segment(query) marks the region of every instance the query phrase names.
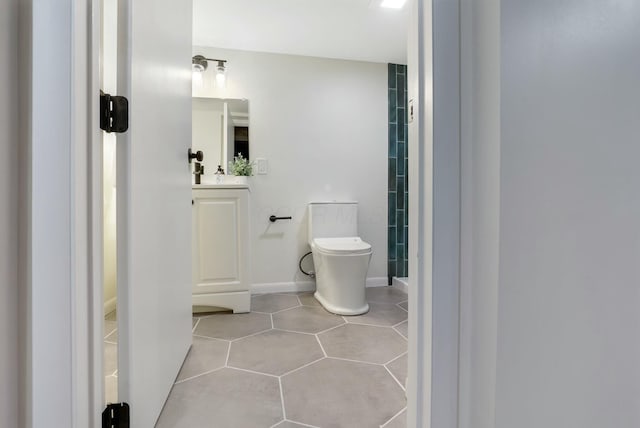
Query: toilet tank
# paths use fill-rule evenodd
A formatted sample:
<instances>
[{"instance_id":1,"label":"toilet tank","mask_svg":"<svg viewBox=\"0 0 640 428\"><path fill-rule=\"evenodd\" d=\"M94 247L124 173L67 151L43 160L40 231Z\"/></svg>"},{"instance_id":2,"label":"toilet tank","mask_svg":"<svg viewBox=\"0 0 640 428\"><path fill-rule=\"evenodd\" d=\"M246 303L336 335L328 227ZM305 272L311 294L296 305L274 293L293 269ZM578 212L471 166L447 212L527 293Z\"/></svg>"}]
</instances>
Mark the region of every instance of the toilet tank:
<instances>
[{"instance_id":1,"label":"toilet tank","mask_svg":"<svg viewBox=\"0 0 640 428\"><path fill-rule=\"evenodd\" d=\"M308 208L308 242L310 243L315 238L348 237L354 237L358 236L358 206L357 202L310 202Z\"/></svg>"}]
</instances>

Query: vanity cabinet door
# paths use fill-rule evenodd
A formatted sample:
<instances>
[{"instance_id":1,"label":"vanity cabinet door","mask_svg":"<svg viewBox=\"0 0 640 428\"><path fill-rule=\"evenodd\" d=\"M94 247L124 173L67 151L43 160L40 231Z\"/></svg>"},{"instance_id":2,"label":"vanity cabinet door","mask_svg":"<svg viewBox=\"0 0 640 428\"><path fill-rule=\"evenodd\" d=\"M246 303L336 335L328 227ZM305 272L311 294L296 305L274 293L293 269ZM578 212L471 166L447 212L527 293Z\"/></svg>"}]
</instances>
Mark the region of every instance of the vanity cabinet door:
<instances>
[{"instance_id":1,"label":"vanity cabinet door","mask_svg":"<svg viewBox=\"0 0 640 428\"><path fill-rule=\"evenodd\" d=\"M231 292L248 290L248 265L247 261L248 233L248 189L200 189L194 191L193 220L193 294Z\"/></svg>"}]
</instances>

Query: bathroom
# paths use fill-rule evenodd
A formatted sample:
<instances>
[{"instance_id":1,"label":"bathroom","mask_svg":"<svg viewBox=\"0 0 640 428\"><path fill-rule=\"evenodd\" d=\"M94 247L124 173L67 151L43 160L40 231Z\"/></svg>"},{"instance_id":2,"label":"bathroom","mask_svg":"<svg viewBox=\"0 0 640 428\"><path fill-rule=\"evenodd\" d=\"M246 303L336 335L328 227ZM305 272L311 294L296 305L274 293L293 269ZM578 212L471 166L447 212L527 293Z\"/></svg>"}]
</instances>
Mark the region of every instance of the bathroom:
<instances>
[{"instance_id":1,"label":"bathroom","mask_svg":"<svg viewBox=\"0 0 640 428\"><path fill-rule=\"evenodd\" d=\"M395 276L406 276L407 209L406 165L406 83L404 66L406 53L386 60L362 60L322 58L309 54L286 54L222 48L197 43L198 19L194 11L194 55L224 60L227 69L224 88L216 84L214 66L194 81L193 98L207 98L247 100L249 115L250 159L266 162L266 173L259 173L256 167L250 179L249 250L245 263L250 265L250 294L305 292L313 291L316 283L299 269L300 258L308 251L308 204L312 201L358 201L358 233L373 249L366 280L367 288L387 287ZM401 317L387 328L406 327L406 300L394 293L391 302L374 300L373 305L391 303L391 318ZM204 180L214 180L218 164L229 170L218 154L203 150ZM292 218L275 222L268 221L271 215ZM313 268L310 257L303 261L304 266ZM401 290L406 292L406 285L392 281ZM192 145L194 152L202 149L195 140ZM383 420L381 425L396 416L396 412ZM401 339L407 333L393 333ZM407 355L405 351L395 356Z\"/></svg>"}]
</instances>

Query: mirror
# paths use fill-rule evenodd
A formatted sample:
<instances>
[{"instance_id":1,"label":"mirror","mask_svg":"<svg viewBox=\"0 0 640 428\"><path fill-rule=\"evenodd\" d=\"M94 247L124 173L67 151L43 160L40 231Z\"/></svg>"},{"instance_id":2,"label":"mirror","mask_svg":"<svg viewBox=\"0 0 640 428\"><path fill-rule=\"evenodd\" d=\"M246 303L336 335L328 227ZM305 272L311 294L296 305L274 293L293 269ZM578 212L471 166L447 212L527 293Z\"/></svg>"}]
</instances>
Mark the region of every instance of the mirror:
<instances>
[{"instance_id":1,"label":"mirror","mask_svg":"<svg viewBox=\"0 0 640 428\"><path fill-rule=\"evenodd\" d=\"M249 140L249 102L245 99L194 98L192 100L192 152L202 151L204 155L203 165L205 166L204 175L214 175L220 164L227 175L229 162L241 153L244 158L250 159Z\"/></svg>"}]
</instances>

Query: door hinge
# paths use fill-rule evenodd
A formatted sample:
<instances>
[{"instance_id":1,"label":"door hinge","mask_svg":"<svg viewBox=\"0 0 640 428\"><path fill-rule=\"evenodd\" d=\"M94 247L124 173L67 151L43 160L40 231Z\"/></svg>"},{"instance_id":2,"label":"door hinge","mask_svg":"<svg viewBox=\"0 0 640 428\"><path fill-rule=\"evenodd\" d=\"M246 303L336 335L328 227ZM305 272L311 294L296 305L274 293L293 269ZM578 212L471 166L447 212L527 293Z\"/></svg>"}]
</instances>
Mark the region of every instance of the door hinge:
<instances>
[{"instance_id":1,"label":"door hinge","mask_svg":"<svg viewBox=\"0 0 640 428\"><path fill-rule=\"evenodd\" d=\"M128 113L128 101L126 97L120 96L114 96L104 93L101 89L100 94L100 128L109 133L113 132L120 133L127 131L129 122Z\"/></svg>"},{"instance_id":2,"label":"door hinge","mask_svg":"<svg viewBox=\"0 0 640 428\"><path fill-rule=\"evenodd\" d=\"M102 428L130 428L130 413L129 404L122 402L124 403L118 403L108 404L102 415Z\"/></svg>"}]
</instances>

